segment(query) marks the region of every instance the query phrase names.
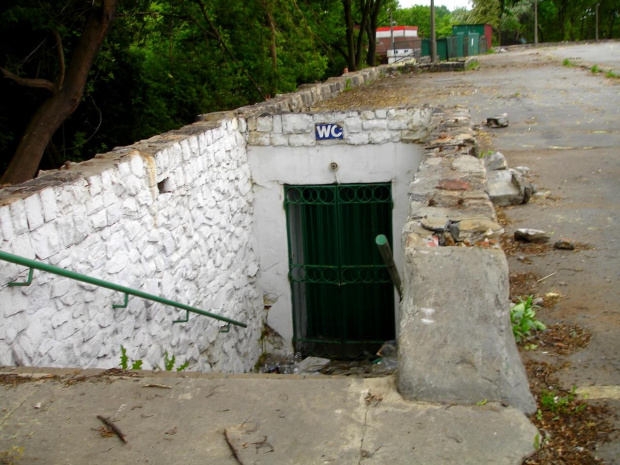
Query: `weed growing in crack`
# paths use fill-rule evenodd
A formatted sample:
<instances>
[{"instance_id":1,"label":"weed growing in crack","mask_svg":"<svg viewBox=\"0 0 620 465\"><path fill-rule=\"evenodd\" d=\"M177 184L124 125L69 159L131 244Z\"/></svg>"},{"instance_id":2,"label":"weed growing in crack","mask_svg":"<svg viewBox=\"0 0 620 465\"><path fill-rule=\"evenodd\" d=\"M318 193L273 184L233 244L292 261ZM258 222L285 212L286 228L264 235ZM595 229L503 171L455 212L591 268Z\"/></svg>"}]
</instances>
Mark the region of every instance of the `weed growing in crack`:
<instances>
[{"instance_id":1,"label":"weed growing in crack","mask_svg":"<svg viewBox=\"0 0 620 465\"><path fill-rule=\"evenodd\" d=\"M123 345L121 345L121 353L120 364L119 364L123 370L127 370L129 365L129 357L127 356L127 352ZM140 370L143 362L142 360L132 360L131 369L132 370Z\"/></svg>"},{"instance_id":2,"label":"weed growing in crack","mask_svg":"<svg viewBox=\"0 0 620 465\"><path fill-rule=\"evenodd\" d=\"M164 369L167 371L173 371L175 368L176 359L175 355L169 356L167 350L164 354ZM127 355L127 351L122 344L121 347L121 353L120 362L119 366L124 370L127 370L129 367L129 358ZM143 362L141 359L136 360L131 360L131 370L137 370L141 369ZM188 367L190 362L187 361L182 364L176 367L176 371L179 372L184 371Z\"/></svg>"},{"instance_id":3,"label":"weed growing in crack","mask_svg":"<svg viewBox=\"0 0 620 465\"><path fill-rule=\"evenodd\" d=\"M525 339L531 336L532 331L545 330L546 326L541 322L536 319L536 313L535 308L540 307L533 303L533 296L530 296L525 300L520 299L519 303L513 306L510 310L510 314L514 337L517 343L521 342Z\"/></svg>"}]
</instances>

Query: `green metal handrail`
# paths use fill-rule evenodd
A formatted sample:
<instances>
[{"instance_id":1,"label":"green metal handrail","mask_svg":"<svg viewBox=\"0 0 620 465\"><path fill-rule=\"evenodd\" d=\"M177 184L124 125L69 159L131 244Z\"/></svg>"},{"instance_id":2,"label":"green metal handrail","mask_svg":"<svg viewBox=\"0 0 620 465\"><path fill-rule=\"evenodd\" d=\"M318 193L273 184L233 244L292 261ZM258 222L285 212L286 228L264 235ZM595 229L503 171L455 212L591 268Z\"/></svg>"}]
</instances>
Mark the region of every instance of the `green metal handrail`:
<instances>
[{"instance_id":1,"label":"green metal handrail","mask_svg":"<svg viewBox=\"0 0 620 465\"><path fill-rule=\"evenodd\" d=\"M125 293L125 300L123 305L113 305L114 308L126 308L128 301L128 295L131 295L161 303L170 306L186 310L186 315L185 319L173 321L173 323L187 322L189 317L189 312L195 313L242 327L247 327L247 325L232 319L218 315L187 305L134 289L109 282L78 273L58 267L4 252L0 251L0 259L15 264L25 266L30 268L28 280L24 283L12 282L7 285L12 286L27 286L32 282L33 269L36 269L98 286Z\"/></svg>"}]
</instances>

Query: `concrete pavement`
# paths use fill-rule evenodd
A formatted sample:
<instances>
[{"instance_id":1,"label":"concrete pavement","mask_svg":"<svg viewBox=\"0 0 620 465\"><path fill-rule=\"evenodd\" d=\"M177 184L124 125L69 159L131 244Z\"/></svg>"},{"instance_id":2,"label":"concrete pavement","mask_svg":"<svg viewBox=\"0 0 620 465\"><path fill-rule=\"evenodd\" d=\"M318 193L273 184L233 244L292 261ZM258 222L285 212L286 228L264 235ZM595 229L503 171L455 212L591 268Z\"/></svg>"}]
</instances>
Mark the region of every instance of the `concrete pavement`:
<instances>
[{"instance_id":1,"label":"concrete pavement","mask_svg":"<svg viewBox=\"0 0 620 465\"><path fill-rule=\"evenodd\" d=\"M569 59L573 64L584 65L590 67L596 65L604 72L611 70L616 74L620 74L620 42L607 42L586 44L582 44L570 46L564 46L556 48L549 48L548 52L552 55L562 60Z\"/></svg>"},{"instance_id":2,"label":"concrete pavement","mask_svg":"<svg viewBox=\"0 0 620 465\"><path fill-rule=\"evenodd\" d=\"M443 405L405 402L396 391L393 377L367 379L343 377L284 375L231 375L134 372L135 376L98 370L77 371L54 369L19 369L20 374L5 367L0 375L0 451L10 450L12 446L24 447L19 464L84 464L89 463L148 464L387 464L518 464L533 451L537 431L520 411L495 404L472 406ZM117 436L103 437L98 429L104 425L96 415L109 416L127 437L126 445Z\"/></svg>"}]
</instances>

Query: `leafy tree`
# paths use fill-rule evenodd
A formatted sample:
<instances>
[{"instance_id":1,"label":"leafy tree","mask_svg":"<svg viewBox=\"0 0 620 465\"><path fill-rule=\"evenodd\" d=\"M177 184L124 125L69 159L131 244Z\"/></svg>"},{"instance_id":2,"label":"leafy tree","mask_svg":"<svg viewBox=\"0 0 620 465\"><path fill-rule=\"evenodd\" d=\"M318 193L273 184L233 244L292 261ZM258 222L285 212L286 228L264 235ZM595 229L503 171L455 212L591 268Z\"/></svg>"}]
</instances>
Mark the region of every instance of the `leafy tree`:
<instances>
[{"instance_id":1,"label":"leafy tree","mask_svg":"<svg viewBox=\"0 0 620 465\"><path fill-rule=\"evenodd\" d=\"M11 155L16 154L2 182L16 183L31 178L39 166L43 169L58 167L67 159L81 160L117 145L122 145L193 122L197 114L238 107L284 92L294 91L299 84L324 79L328 65L330 48L306 19L311 16L312 9L293 0L250 0L243 2L192 0L136 0L119 4L114 26L90 56L92 67L84 70L82 92L73 94L71 112L40 117L47 129L46 137L37 139L39 151L47 156L25 160L18 150L19 136L33 119L38 107L55 95L54 82L66 63L67 71L73 64L90 16L100 5L76 0L48 0L46 4L33 0L7 0L0 16L0 50L5 58L0 64L10 79L0 79L0 151L3 157L2 170ZM63 83L66 88L71 75L66 71ZM24 173L18 178L10 174L14 169ZM56 32L62 41L62 55L56 39ZM110 0L100 0L102 6Z\"/></svg>"},{"instance_id":2,"label":"leafy tree","mask_svg":"<svg viewBox=\"0 0 620 465\"><path fill-rule=\"evenodd\" d=\"M414 5L413 7L396 10L395 19L399 25L405 25L418 26L418 33L420 37L430 37L430 6L422 5ZM448 37L452 35L451 22L451 14L447 7L443 6L436 6L435 11L436 37Z\"/></svg>"},{"instance_id":3,"label":"leafy tree","mask_svg":"<svg viewBox=\"0 0 620 465\"><path fill-rule=\"evenodd\" d=\"M2 74L16 85L39 90L45 95L28 124L13 156L0 182L14 184L33 178L45 150L53 135L67 117L73 113L82 99L90 69L113 22L117 6L117 0L101 0L90 3L52 0L36 2L32 0L6 0L0 22L4 36L2 41L4 61L0 67Z\"/></svg>"}]
</instances>

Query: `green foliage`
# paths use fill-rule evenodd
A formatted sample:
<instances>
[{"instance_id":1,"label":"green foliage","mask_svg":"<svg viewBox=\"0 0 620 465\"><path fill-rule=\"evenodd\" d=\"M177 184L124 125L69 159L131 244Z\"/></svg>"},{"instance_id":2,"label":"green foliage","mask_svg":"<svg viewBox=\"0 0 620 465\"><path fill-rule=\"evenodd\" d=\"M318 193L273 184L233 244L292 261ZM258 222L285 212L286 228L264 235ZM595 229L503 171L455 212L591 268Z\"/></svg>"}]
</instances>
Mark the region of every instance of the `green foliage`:
<instances>
[{"instance_id":1,"label":"green foliage","mask_svg":"<svg viewBox=\"0 0 620 465\"><path fill-rule=\"evenodd\" d=\"M120 362L119 366L125 371L128 367L128 362L129 358L126 354L126 350L123 345L120 346L121 350L121 355Z\"/></svg>"},{"instance_id":2,"label":"green foliage","mask_svg":"<svg viewBox=\"0 0 620 465\"><path fill-rule=\"evenodd\" d=\"M175 363L176 358L173 354L171 358L169 358L167 350L164 354L164 366L166 371L172 371L173 368Z\"/></svg>"},{"instance_id":3,"label":"green foliage","mask_svg":"<svg viewBox=\"0 0 620 465\"><path fill-rule=\"evenodd\" d=\"M476 60L470 60L465 68L465 71L476 70L480 67L480 63Z\"/></svg>"},{"instance_id":4,"label":"green foliage","mask_svg":"<svg viewBox=\"0 0 620 465\"><path fill-rule=\"evenodd\" d=\"M573 386L571 391L565 395L561 395L552 390L543 390L540 399L540 406L542 411L547 410L557 415L569 415L581 412L583 410L588 406L584 403L576 403L576 386Z\"/></svg>"},{"instance_id":5,"label":"green foliage","mask_svg":"<svg viewBox=\"0 0 620 465\"><path fill-rule=\"evenodd\" d=\"M121 355L120 362L119 366L124 370L127 370L129 365L129 357L127 356L127 352L123 345L120 346L121 350ZM141 369L143 362L142 360L132 360L131 370L137 370Z\"/></svg>"},{"instance_id":6,"label":"green foliage","mask_svg":"<svg viewBox=\"0 0 620 465\"><path fill-rule=\"evenodd\" d=\"M418 26L418 33L420 37L426 38L430 37L430 6L426 5L415 5L409 8L399 9L394 12L393 16L398 25L403 25ZM448 37L452 35L451 18L451 14L447 7L443 6L436 6L435 10L436 38Z\"/></svg>"},{"instance_id":7,"label":"green foliage","mask_svg":"<svg viewBox=\"0 0 620 465\"><path fill-rule=\"evenodd\" d=\"M536 313L535 308L539 307L533 304L533 296L529 296L525 301L521 299L520 303L513 306L510 311L510 315L514 336L517 343L521 342L525 339L530 336L532 331L541 330L545 330L546 326L541 322L536 319Z\"/></svg>"},{"instance_id":8,"label":"green foliage","mask_svg":"<svg viewBox=\"0 0 620 465\"><path fill-rule=\"evenodd\" d=\"M574 66L572 62L568 59L564 59L562 63L563 66L568 67L572 67Z\"/></svg>"},{"instance_id":9,"label":"green foliage","mask_svg":"<svg viewBox=\"0 0 620 465\"><path fill-rule=\"evenodd\" d=\"M616 79L620 78L620 75L619 75L615 73L611 70L609 70L605 75L605 77L609 78Z\"/></svg>"},{"instance_id":10,"label":"green foliage","mask_svg":"<svg viewBox=\"0 0 620 465\"><path fill-rule=\"evenodd\" d=\"M166 371L172 371L176 362L176 358L173 354L170 358L167 350L164 354L164 367ZM129 357L127 356L127 352L123 345L121 345L121 356L119 365L123 370L127 370L129 365ZM141 370L144 361L140 360L132 360L131 370ZM177 372L183 371L188 368L190 362L187 361L175 368Z\"/></svg>"},{"instance_id":11,"label":"green foliage","mask_svg":"<svg viewBox=\"0 0 620 465\"><path fill-rule=\"evenodd\" d=\"M168 353L167 350L164 354L164 367L166 371L173 371L176 360L176 358L173 354L170 358ZM176 368L176 371L179 372L184 371L189 365L189 361L187 361L182 364Z\"/></svg>"},{"instance_id":12,"label":"green foliage","mask_svg":"<svg viewBox=\"0 0 620 465\"><path fill-rule=\"evenodd\" d=\"M602 72L598 65L595 65L591 67L590 70L593 74L596 74Z\"/></svg>"}]
</instances>

